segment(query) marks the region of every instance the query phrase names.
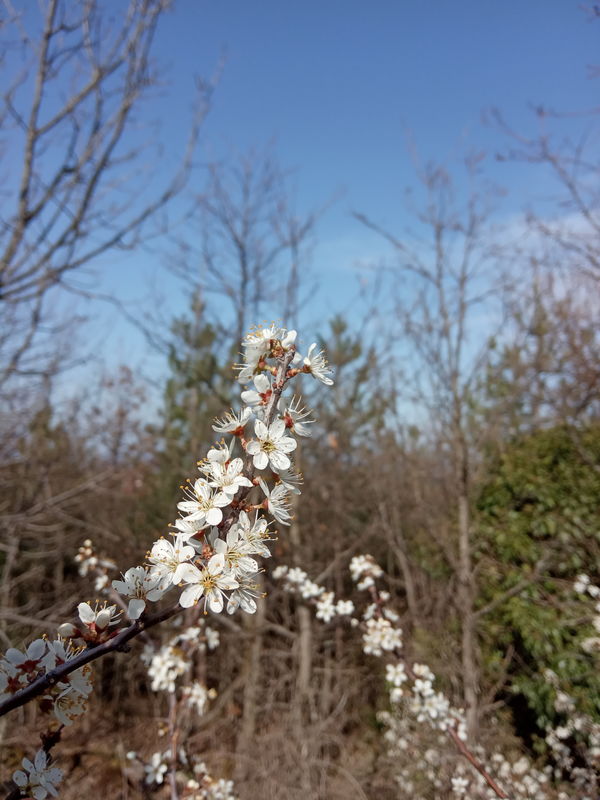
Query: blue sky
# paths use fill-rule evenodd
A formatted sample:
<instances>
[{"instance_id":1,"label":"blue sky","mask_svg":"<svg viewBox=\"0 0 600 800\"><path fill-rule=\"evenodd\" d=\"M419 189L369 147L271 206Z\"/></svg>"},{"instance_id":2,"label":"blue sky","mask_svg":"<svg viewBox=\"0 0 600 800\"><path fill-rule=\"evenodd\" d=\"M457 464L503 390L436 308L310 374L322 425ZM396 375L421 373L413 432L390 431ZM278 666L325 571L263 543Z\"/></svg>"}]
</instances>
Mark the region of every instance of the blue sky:
<instances>
[{"instance_id":1,"label":"blue sky","mask_svg":"<svg viewBox=\"0 0 600 800\"><path fill-rule=\"evenodd\" d=\"M407 144L410 137L422 160L433 159L450 165L471 147L487 152L487 173L508 190L498 213L506 218L518 215L529 200L543 197L550 189L542 172L494 161L494 154L506 148L507 140L496 126L482 123L482 113L496 106L518 132L533 133L539 128L531 107L540 104L559 110L579 110L596 105L598 83L587 76L598 52L600 21L592 22L577 2L530 0L503 2L496 0L414 0L273 2L179 0L159 30L155 51L164 85L148 115L162 120L163 155L156 167L157 179L171 171L183 146L195 75L210 75L224 54L224 68L202 136L199 163L271 142L283 167L293 169L298 208L314 208L336 199L320 221L311 267L321 286L312 306L313 320L336 309L351 310L355 301L357 268L388 253L385 246L352 218L352 210L359 210L396 232L405 224L403 190L415 182L413 161ZM95 269L99 287L132 301L143 301L149 282L168 284L157 249L123 261L114 258ZM90 337L110 362L122 357L141 358L144 348L137 335L111 312L94 308ZM167 313L183 310L186 293L174 285L166 290ZM582 130L587 123L573 121L573 131ZM108 319L112 335L104 335Z\"/></svg>"}]
</instances>

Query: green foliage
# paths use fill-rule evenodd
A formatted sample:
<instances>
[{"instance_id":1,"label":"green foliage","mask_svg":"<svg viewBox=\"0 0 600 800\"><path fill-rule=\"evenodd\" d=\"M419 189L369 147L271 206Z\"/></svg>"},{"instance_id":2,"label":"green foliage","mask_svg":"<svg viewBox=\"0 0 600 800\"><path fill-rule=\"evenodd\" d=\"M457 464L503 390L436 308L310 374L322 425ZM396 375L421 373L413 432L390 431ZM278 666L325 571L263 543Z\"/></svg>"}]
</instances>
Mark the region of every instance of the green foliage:
<instances>
[{"instance_id":1,"label":"green foliage","mask_svg":"<svg viewBox=\"0 0 600 800\"><path fill-rule=\"evenodd\" d=\"M573 580L582 572L592 575L598 572L600 545L600 471L593 466L600 464L600 427L592 426L582 434L562 425L521 438L508 447L498 456L490 471L491 476L480 492L477 503L481 571L478 578L480 607L492 606L492 610L482 616L482 657L488 680L501 682L506 668L512 693L521 695L540 728L557 719L553 704L554 694L543 674L548 668L557 674L561 689L576 698L580 709L600 720L600 676L593 666L592 658L582 650L581 642L593 632L588 623L593 603L577 596L573 589Z\"/></svg>"},{"instance_id":2,"label":"green foliage","mask_svg":"<svg viewBox=\"0 0 600 800\"><path fill-rule=\"evenodd\" d=\"M220 339L213 325L205 319L203 302L196 295L192 300L190 312L174 320L171 327L172 339L169 348L168 361L170 376L166 383L161 424L153 430L157 443L156 465L149 487L148 508L151 524L161 529L165 522L173 517L173 509L179 496L179 486L183 475L193 475L198 457L215 438L211 426L215 417L222 415L232 404L234 378L231 367L232 351Z\"/></svg>"},{"instance_id":3,"label":"green foliage","mask_svg":"<svg viewBox=\"0 0 600 800\"><path fill-rule=\"evenodd\" d=\"M348 323L342 316L337 315L329 321L330 333L325 342L321 342L321 346L326 348L327 358L334 372L335 384L332 391L326 394L320 392L320 403L315 408L322 427L328 431L330 438L336 440L339 451L348 457L356 447L364 441L365 437L372 442L383 431L385 410L389 408L392 401L389 391L385 391L378 387L378 377L380 370L375 347L367 345L365 336L350 331Z\"/></svg>"}]
</instances>

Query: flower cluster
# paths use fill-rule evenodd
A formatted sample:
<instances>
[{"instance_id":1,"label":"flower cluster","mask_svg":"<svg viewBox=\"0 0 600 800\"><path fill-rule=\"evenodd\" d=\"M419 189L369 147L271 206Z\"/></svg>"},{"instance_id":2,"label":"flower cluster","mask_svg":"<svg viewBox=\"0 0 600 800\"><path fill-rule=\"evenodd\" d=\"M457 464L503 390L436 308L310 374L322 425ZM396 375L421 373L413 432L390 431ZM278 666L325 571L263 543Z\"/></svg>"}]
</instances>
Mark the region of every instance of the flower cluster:
<instances>
[{"instance_id":1,"label":"flower cluster","mask_svg":"<svg viewBox=\"0 0 600 800\"><path fill-rule=\"evenodd\" d=\"M560 688L559 677L551 670L546 668L544 675L548 688L553 694L554 710L562 720L560 725L546 728L545 741L551 751L555 765L553 772L558 781L564 776L568 776L572 785L589 794L589 798L598 796L600 789L599 773L600 769L600 725L588 715L576 710L576 703L574 698Z\"/></svg>"},{"instance_id":2,"label":"flower cluster","mask_svg":"<svg viewBox=\"0 0 600 800\"><path fill-rule=\"evenodd\" d=\"M0 661L0 703L85 650L98 647L103 654L115 639L114 650L149 626L192 607L215 613L243 611L253 615L260 595L259 558L270 557L268 542L274 538L268 518L285 526L291 523L290 494L299 494L302 477L294 470L293 457L298 437L309 436L313 420L297 395L287 402L281 395L289 380L306 373L326 385L333 384L324 354L313 343L304 357L296 350L296 332L274 324L254 330L243 339L243 362L237 366L239 382L243 385L240 411L231 410L212 426L218 434L230 436L229 442L218 441L198 464L199 476L187 482L171 532L153 543L144 564L131 567L110 584L108 573L116 567L112 561L97 556L89 539L80 548L76 558L81 576L95 575L94 590L117 599L113 605L83 602L78 605L78 621L62 623L57 640L36 639L23 653L11 647ZM64 680L49 679L38 699L44 711L51 709L59 723L68 724L83 711L91 689L89 665L67 671ZM145 653L153 689L174 693L176 680L187 672L190 657L184 646L185 637L182 633L159 650ZM46 762L38 755L34 764L26 761L29 777L19 770L18 786L28 788L36 799L54 793L56 770L45 775ZM231 797L232 788L208 778L207 774L191 788L190 797ZM181 691L188 706L202 713L212 692L196 680ZM149 621L150 606L177 589L179 597L174 607ZM321 596L321 618L331 619L332 596ZM160 757L153 760L152 781L157 784L164 771ZM203 645L213 646L219 634L207 629ZM120 628L119 604L132 624ZM334 606L336 613L351 613L351 604Z\"/></svg>"},{"instance_id":3,"label":"flower cluster","mask_svg":"<svg viewBox=\"0 0 600 800\"><path fill-rule=\"evenodd\" d=\"M71 623L63 623L58 628L58 633L61 637L73 640L79 639L88 644L98 644L108 640L114 635L114 631L108 630L114 625L118 623L120 614L116 609L116 605L100 604L96 603L93 609L88 602L83 602L78 605L78 611L80 622L77 626Z\"/></svg>"},{"instance_id":4,"label":"flower cluster","mask_svg":"<svg viewBox=\"0 0 600 800\"><path fill-rule=\"evenodd\" d=\"M86 577L90 572L95 573L95 577L94 588L96 592L102 591L109 583L108 572L116 569L116 565L112 560L105 558L100 558L94 551L91 539L86 539L83 543L75 557L75 561L79 566L79 573L82 577Z\"/></svg>"},{"instance_id":5,"label":"flower cluster","mask_svg":"<svg viewBox=\"0 0 600 800\"><path fill-rule=\"evenodd\" d=\"M407 709L418 723L426 722L434 728L444 732L452 729L462 741L467 739L463 710L453 708L443 693L434 690L435 675L427 665L415 663L410 667L403 660L402 629L397 626L398 614L387 606L390 595L376 588L376 579L383 577L383 570L369 554L353 557L350 566L351 575L359 590L368 591L374 602L368 604L363 614L363 649L366 654L380 656L390 653L399 659L386 665L386 674L392 706L404 702Z\"/></svg>"},{"instance_id":6,"label":"flower cluster","mask_svg":"<svg viewBox=\"0 0 600 800\"><path fill-rule=\"evenodd\" d=\"M195 753L189 757L181 747L177 751L177 769L178 775L182 780L184 788L182 797L186 800L237 800L234 788L233 780L217 779L211 776L205 763ZM147 788L161 787L172 762L172 752L168 750L163 752L154 752L148 760L144 760L137 752L131 751L126 754L129 761L140 763L143 769L144 782Z\"/></svg>"},{"instance_id":7,"label":"flower cluster","mask_svg":"<svg viewBox=\"0 0 600 800\"><path fill-rule=\"evenodd\" d=\"M410 714L401 714L396 710L379 712L378 719L385 729L384 737L387 747L386 759L404 796L446 798L450 800L494 800L499 796L489 785L481 774L466 760L457 760L456 753L447 736L428 726L423 726ZM569 800L570 796L564 792L554 792L550 786L550 769L538 770L530 759L522 755L509 758L498 752L475 746L472 753L479 762L488 765L510 800Z\"/></svg>"},{"instance_id":8,"label":"flower cluster","mask_svg":"<svg viewBox=\"0 0 600 800\"><path fill-rule=\"evenodd\" d=\"M351 560L349 568L352 579L356 582L358 590L364 590L375 586L375 580L383 575L383 571L371 556L366 554L356 556Z\"/></svg>"},{"instance_id":9,"label":"flower cluster","mask_svg":"<svg viewBox=\"0 0 600 800\"><path fill-rule=\"evenodd\" d=\"M434 689L435 676L427 665L416 663L410 666L404 662L402 628L398 626L399 615L387 605L391 595L378 589L375 581L385 573L371 555L366 554L356 556L350 562L350 574L358 589L368 593L371 601L367 603L360 620L354 617L350 618L350 624L361 628L364 654L395 659L386 663L386 674L391 704L397 714L406 711L415 722L428 724L431 729L444 733L450 732L462 741L466 740L466 728L463 710L454 708L444 694ZM349 600L339 600L334 605L334 595L312 581L302 569L279 566L273 573L274 577L283 580L286 590L294 592L315 606L317 618L328 623L335 615L353 614L354 604ZM396 715L388 715L381 718L384 723Z\"/></svg>"},{"instance_id":10,"label":"flower cluster","mask_svg":"<svg viewBox=\"0 0 600 800\"><path fill-rule=\"evenodd\" d=\"M327 384L332 383L322 352L313 356L315 344L304 359L296 350L296 332L272 325L252 332L243 340L244 362L239 367L238 379L243 385L251 382L254 388L242 390L241 397L243 407L240 412L230 411L212 426L217 433L232 435L231 441L217 443L198 465L200 475L184 487L184 499L177 504L181 515L174 523L170 540L162 538L153 544L147 565L131 568L111 586L129 600L128 617L135 620L142 615L148 602L156 601L173 588L183 586L178 603L185 609L200 603L205 610L233 613L239 609L254 614L259 593L257 556L269 558L270 552L266 542L272 538L264 510L282 525L290 523L289 492L299 492L300 477L294 472L291 455L297 447L295 436L309 436L309 412L295 396L288 405L280 397L285 384L298 373L308 373ZM250 501L255 486L263 496Z\"/></svg>"},{"instance_id":11,"label":"flower cluster","mask_svg":"<svg viewBox=\"0 0 600 800\"><path fill-rule=\"evenodd\" d=\"M33 763L25 757L22 762L23 769L15 771L12 776L14 781L21 791L27 792L36 800L45 800L49 795L54 797L58 796L57 787L62 778L61 770L55 767L50 766L47 753L43 750L37 750Z\"/></svg>"},{"instance_id":12,"label":"flower cluster","mask_svg":"<svg viewBox=\"0 0 600 800\"><path fill-rule=\"evenodd\" d=\"M4 700L53 670L56 666L74 658L77 652L70 643L59 637L55 640L39 639L35 640L23 651L10 647L0 661L0 702ZM87 699L92 689L90 668L85 666L70 673L65 680L50 684L38 699L41 711L52 712L61 725L70 725L75 717L83 713L86 707Z\"/></svg>"},{"instance_id":13,"label":"flower cluster","mask_svg":"<svg viewBox=\"0 0 600 800\"><path fill-rule=\"evenodd\" d=\"M350 617L354 611L354 605L352 601L346 600L335 601L335 596L333 592L329 592L323 587L310 580L306 572L297 567L291 569L284 565L279 565L273 572L274 579L283 581L285 590L289 592L298 593L303 599L315 601L316 609L316 617L324 622L330 622L335 616Z\"/></svg>"},{"instance_id":14,"label":"flower cluster","mask_svg":"<svg viewBox=\"0 0 600 800\"><path fill-rule=\"evenodd\" d=\"M591 619L591 623L597 635L587 637L583 640L581 646L586 653L600 652L600 600L600 587L592 582L587 574L580 574L573 585L574 591L581 595L586 595L596 601L594 605L594 613Z\"/></svg>"},{"instance_id":15,"label":"flower cluster","mask_svg":"<svg viewBox=\"0 0 600 800\"><path fill-rule=\"evenodd\" d=\"M141 655L142 661L146 664L151 682L151 690L175 693L177 679L189 673L192 663L191 657L196 652L204 652L206 648L213 650L219 645L219 634L200 620L198 624L178 633L165 644L157 648L151 643L146 644Z\"/></svg>"},{"instance_id":16,"label":"flower cluster","mask_svg":"<svg viewBox=\"0 0 600 800\"><path fill-rule=\"evenodd\" d=\"M478 745L468 752L465 718L462 709L455 708L443 693L435 690L435 675L427 665L419 663L408 664L404 657L399 615L387 605L391 596L377 587L377 580L384 572L370 555L358 555L350 562L350 573L358 589L368 592L369 600L360 618L350 618L351 625L361 627L364 653L386 658L385 675L389 693L390 711L381 711L377 717L384 727L389 760L404 796L466 798L481 800L507 796L514 800L568 800L572 796L560 788L566 778L577 791L578 800L592 800L599 795L598 770L600 763L600 726L588 716L577 712L574 699L560 688L558 677L549 669L544 677L555 694L555 711L566 716L563 724L546 730L546 743L552 753L554 765L540 770L525 756L520 755L512 760L497 752L490 752ZM317 618L329 623L346 601L354 609L352 601L334 600L333 594L312 581L302 569L280 566L272 574L284 581L286 590L295 592L315 607ZM575 583L574 590L595 600L600 596L600 589L585 575L580 575ZM600 633L600 603L596 603L592 624ZM457 741L460 752L469 754L469 761L456 758ZM583 646L588 652L598 646L593 645Z\"/></svg>"}]
</instances>

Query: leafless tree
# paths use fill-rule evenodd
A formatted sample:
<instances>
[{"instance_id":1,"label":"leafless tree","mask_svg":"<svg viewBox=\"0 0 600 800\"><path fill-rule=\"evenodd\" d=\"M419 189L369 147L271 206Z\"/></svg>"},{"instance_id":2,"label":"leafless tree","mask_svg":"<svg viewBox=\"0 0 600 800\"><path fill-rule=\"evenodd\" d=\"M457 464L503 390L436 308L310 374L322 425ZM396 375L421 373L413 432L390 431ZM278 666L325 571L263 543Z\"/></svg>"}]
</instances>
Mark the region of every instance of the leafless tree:
<instances>
[{"instance_id":1,"label":"leafless tree","mask_svg":"<svg viewBox=\"0 0 600 800\"><path fill-rule=\"evenodd\" d=\"M218 298L219 311L214 320L222 341L240 341L247 331L248 326L266 314L280 315L291 326L297 323L298 309L302 299L300 285L307 285L308 257L319 215L318 211L299 214L295 209L289 174L283 171L270 151L263 154L253 150L229 163L215 162L208 165L206 184L197 195L191 218L192 239L179 240L179 257L171 262L172 271L180 277L210 305L214 305L210 298Z\"/></svg>"},{"instance_id":2,"label":"leafless tree","mask_svg":"<svg viewBox=\"0 0 600 800\"><path fill-rule=\"evenodd\" d=\"M156 140L141 140L139 112L160 83L150 55L157 26L170 4L169 0L135 0L115 6L115 17L97 0L44 0L38 17L32 6L19 12L7 0L1 29L3 91L0 112L0 128L4 158L2 162L3 210L0 219L0 383L16 376L31 376L50 372L56 367L54 348L48 341L49 325L53 336L66 322L53 319L52 308L58 302L59 290L78 292L77 271L111 251L135 248L151 233L149 225L182 188L187 177L210 87L200 87L202 96L191 118L187 148L175 173L162 183L154 178L149 157Z\"/></svg>"},{"instance_id":3,"label":"leafless tree","mask_svg":"<svg viewBox=\"0 0 600 800\"><path fill-rule=\"evenodd\" d=\"M419 186L423 191L422 203L414 210L417 230L397 236L382 228L364 214L356 214L360 221L383 236L393 246L395 266L391 268L393 289L396 293L395 312L401 325L397 338L404 346L405 391L402 399L427 412L415 421L438 451L438 464L446 464L446 486L447 522L456 527L456 539L450 530L432 530L456 578L457 588L455 603L461 626L460 660L464 701L470 737L476 737L479 712L479 673L475 605L476 592L473 547L472 497L477 447L476 434L471 428L469 411L478 379L487 359L488 326L483 332L476 315L493 316L494 269L497 257L489 221L489 192L477 190L479 158L468 158L466 162L466 200L464 206L447 169L434 165L427 165L419 171ZM406 572L406 561L398 566ZM400 547L403 560L407 553ZM431 509L426 516L432 521Z\"/></svg>"},{"instance_id":4,"label":"leafless tree","mask_svg":"<svg viewBox=\"0 0 600 800\"><path fill-rule=\"evenodd\" d=\"M538 128L534 134L524 134L512 127L497 109L492 112L492 120L506 137L508 144L497 156L497 160L521 163L538 172L552 187L542 209L531 201L526 211L526 221L529 232L533 232L540 252L539 259L548 266L568 273L576 271L597 286L600 281L600 192L597 185L600 174L598 109L594 108L580 112L557 112L539 105L535 110Z\"/></svg>"}]
</instances>

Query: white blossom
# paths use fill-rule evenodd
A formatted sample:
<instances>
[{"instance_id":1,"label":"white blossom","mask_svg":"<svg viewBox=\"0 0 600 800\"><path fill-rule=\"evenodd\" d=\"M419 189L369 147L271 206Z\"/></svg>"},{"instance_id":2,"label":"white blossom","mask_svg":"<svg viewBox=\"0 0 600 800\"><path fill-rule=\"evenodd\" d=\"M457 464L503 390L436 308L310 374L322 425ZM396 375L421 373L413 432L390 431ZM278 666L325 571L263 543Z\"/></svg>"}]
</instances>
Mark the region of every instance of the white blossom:
<instances>
[{"instance_id":1,"label":"white blossom","mask_svg":"<svg viewBox=\"0 0 600 800\"><path fill-rule=\"evenodd\" d=\"M366 629L363 635L363 649L366 654L378 655L382 655L383 651L391 651L402 646L402 630L393 628L390 622L384 618L369 619L366 623Z\"/></svg>"},{"instance_id":2,"label":"white blossom","mask_svg":"<svg viewBox=\"0 0 600 800\"><path fill-rule=\"evenodd\" d=\"M289 469L291 462L287 454L297 448L297 441L285 435L286 427L283 420L277 419L267 427L261 420L255 420L255 431L256 439L249 441L246 447L248 454L253 456L253 462L256 469L264 469L269 465L274 472Z\"/></svg>"},{"instance_id":3,"label":"white blossom","mask_svg":"<svg viewBox=\"0 0 600 800\"><path fill-rule=\"evenodd\" d=\"M207 469L207 474L210 478L209 483L210 486L219 490L229 497L230 501L241 487L253 487L252 483L243 473L244 464L241 458L236 458L226 465L221 463L215 462L210 463Z\"/></svg>"},{"instance_id":4,"label":"white blossom","mask_svg":"<svg viewBox=\"0 0 600 800\"><path fill-rule=\"evenodd\" d=\"M271 555L270 551L266 543L271 538L267 521L264 517L260 517L257 513L253 522L245 511L241 511L238 520L232 527L238 534L240 539L245 543L245 551L249 554L255 554L267 558Z\"/></svg>"},{"instance_id":5,"label":"white blossom","mask_svg":"<svg viewBox=\"0 0 600 800\"><path fill-rule=\"evenodd\" d=\"M273 323L269 327L255 329L248 334L241 343L244 350L244 363L235 367L239 370L238 379L241 383L247 383L252 377L259 365L260 360L269 354L274 347L280 349L285 352L294 347L297 334L294 330L288 331L284 328Z\"/></svg>"},{"instance_id":6,"label":"white blossom","mask_svg":"<svg viewBox=\"0 0 600 800\"><path fill-rule=\"evenodd\" d=\"M231 590L237 588L239 584L232 572L224 572L225 562L224 555L216 552L209 560L206 567L200 569L189 563L182 577L183 582L189 584L183 591L179 602L182 607L187 608L193 606L204 595L206 605L215 613L219 613L223 610L224 600L224 590Z\"/></svg>"},{"instance_id":7,"label":"white blossom","mask_svg":"<svg viewBox=\"0 0 600 800\"><path fill-rule=\"evenodd\" d=\"M252 413L250 408L243 408L239 414L235 414L232 410L226 413L223 419L216 419L212 426L215 431L219 433L230 433L234 435L243 435L245 426L250 418Z\"/></svg>"},{"instance_id":8,"label":"white blossom","mask_svg":"<svg viewBox=\"0 0 600 800\"><path fill-rule=\"evenodd\" d=\"M303 360L303 366L304 370L326 385L332 385L333 381L328 375L331 371L325 358L323 351L315 352L318 344L314 343L309 347L307 355Z\"/></svg>"},{"instance_id":9,"label":"white blossom","mask_svg":"<svg viewBox=\"0 0 600 800\"><path fill-rule=\"evenodd\" d=\"M259 478L259 483L266 497L267 503L267 509L277 522L283 525L290 525L292 517L290 510L290 502L289 493L286 487L281 483L276 484L272 490L270 490L264 480Z\"/></svg>"},{"instance_id":10,"label":"white blossom","mask_svg":"<svg viewBox=\"0 0 600 800\"><path fill-rule=\"evenodd\" d=\"M350 600L338 600L336 607L336 614L340 616L347 616L351 615L354 611L354 603Z\"/></svg>"},{"instance_id":11,"label":"white blossom","mask_svg":"<svg viewBox=\"0 0 600 800\"><path fill-rule=\"evenodd\" d=\"M182 519L197 531L209 526L217 525L222 521L223 515L221 509L231 503L231 497L223 492L215 492L204 478L199 478L194 482L193 491L186 488L186 493L189 499L178 503L178 509L186 513Z\"/></svg>"},{"instance_id":12,"label":"white blossom","mask_svg":"<svg viewBox=\"0 0 600 800\"><path fill-rule=\"evenodd\" d=\"M36 753L33 763L25 757L22 762L23 770L14 771L12 778L19 788L28 792L37 800L43 800L49 795L58 797L57 785L62 780L62 773L60 769L49 766L47 753L41 749Z\"/></svg>"},{"instance_id":13,"label":"white blossom","mask_svg":"<svg viewBox=\"0 0 600 800\"><path fill-rule=\"evenodd\" d=\"M246 390L241 393L241 398L242 402L251 407L260 406L265 406L268 402L272 394L272 389L270 379L263 373L253 376L254 390Z\"/></svg>"},{"instance_id":14,"label":"white blossom","mask_svg":"<svg viewBox=\"0 0 600 800\"><path fill-rule=\"evenodd\" d=\"M87 695L81 692L71 682L67 684L58 683L59 688L65 686L54 700L53 709L56 718L65 726L71 725L75 717L79 716L85 712L87 705Z\"/></svg>"},{"instance_id":15,"label":"white blossom","mask_svg":"<svg viewBox=\"0 0 600 800\"><path fill-rule=\"evenodd\" d=\"M209 690L202 684L196 681L189 686L185 688L184 692L186 700L188 706L192 708L200 715L204 714L209 699L216 697L216 691L213 689Z\"/></svg>"},{"instance_id":16,"label":"white blossom","mask_svg":"<svg viewBox=\"0 0 600 800\"><path fill-rule=\"evenodd\" d=\"M301 405L302 401L300 397L294 396L288 405L282 397L277 405L282 419L288 429L297 435L307 437L311 436L311 431L307 426L314 423L314 419L307 419L312 412Z\"/></svg>"},{"instance_id":17,"label":"white blossom","mask_svg":"<svg viewBox=\"0 0 600 800\"><path fill-rule=\"evenodd\" d=\"M334 617L336 613L334 602L334 592L323 592L317 601L316 608L317 608L316 617L326 623L330 622Z\"/></svg>"},{"instance_id":18,"label":"white blossom","mask_svg":"<svg viewBox=\"0 0 600 800\"><path fill-rule=\"evenodd\" d=\"M222 554L225 560L225 570L231 570L236 578L240 578L246 575L258 572L258 563L249 555L251 548L243 538L240 538L239 532L239 528L232 526L227 534L226 540L218 539L213 542L213 547L216 553Z\"/></svg>"},{"instance_id":19,"label":"white blossom","mask_svg":"<svg viewBox=\"0 0 600 800\"><path fill-rule=\"evenodd\" d=\"M165 691L171 693L175 692L177 678L185 674L189 669L190 663L183 650L172 643L168 643L154 652L152 645L148 645L141 657L148 666L148 674L151 680L151 690L156 691Z\"/></svg>"},{"instance_id":20,"label":"white blossom","mask_svg":"<svg viewBox=\"0 0 600 800\"><path fill-rule=\"evenodd\" d=\"M256 598L261 597L258 589L258 585L251 575L240 578L239 586L233 591L228 600L227 609L227 614L234 614L240 607L245 613L254 614L257 609Z\"/></svg>"},{"instance_id":21,"label":"white blossom","mask_svg":"<svg viewBox=\"0 0 600 800\"><path fill-rule=\"evenodd\" d=\"M186 544L186 537L182 534L177 534L173 543L163 538L154 542L148 560L151 565L151 574L159 577L158 587L165 592L171 585L177 585L181 580L182 572L187 562L191 561L195 555L195 550L190 544Z\"/></svg>"},{"instance_id":22,"label":"white blossom","mask_svg":"<svg viewBox=\"0 0 600 800\"><path fill-rule=\"evenodd\" d=\"M154 752L149 763L144 765L145 774L145 780L146 784L150 785L154 783L160 785L163 783L164 777L168 769L167 759L169 758L169 753Z\"/></svg>"},{"instance_id":23,"label":"white blossom","mask_svg":"<svg viewBox=\"0 0 600 800\"><path fill-rule=\"evenodd\" d=\"M130 619L135 620L139 618L145 609L146 601L155 601L162 597L164 590L158 587L161 581L160 575L154 574L142 566L129 568L123 576L123 580L112 580L112 587L123 596L131 598L128 605L128 615Z\"/></svg>"},{"instance_id":24,"label":"white blossom","mask_svg":"<svg viewBox=\"0 0 600 800\"><path fill-rule=\"evenodd\" d=\"M87 602L83 602L78 605L78 612L81 622L89 628L94 628L101 631L118 622L120 614L116 609L116 605L108 605L104 603L98 607L97 603L93 609Z\"/></svg>"}]
</instances>

